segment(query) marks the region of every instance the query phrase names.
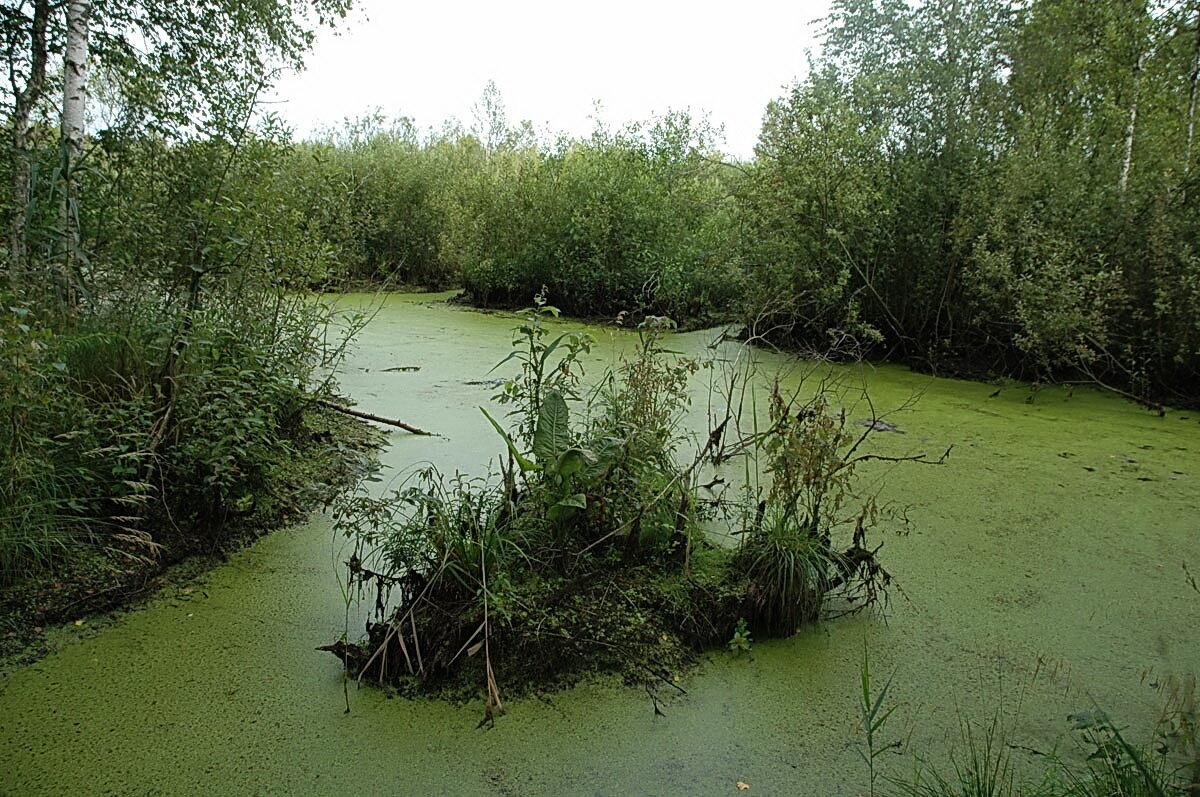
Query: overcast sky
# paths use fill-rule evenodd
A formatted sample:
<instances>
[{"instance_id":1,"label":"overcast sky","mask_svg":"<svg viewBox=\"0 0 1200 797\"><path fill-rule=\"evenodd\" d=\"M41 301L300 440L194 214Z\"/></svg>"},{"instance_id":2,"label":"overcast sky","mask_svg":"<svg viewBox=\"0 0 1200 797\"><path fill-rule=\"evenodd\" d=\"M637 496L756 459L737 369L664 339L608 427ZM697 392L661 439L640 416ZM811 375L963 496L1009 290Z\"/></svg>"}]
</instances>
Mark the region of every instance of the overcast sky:
<instances>
[{"instance_id":1,"label":"overcast sky","mask_svg":"<svg viewBox=\"0 0 1200 797\"><path fill-rule=\"evenodd\" d=\"M356 8L337 33L322 32L302 74L287 75L279 82L273 108L303 136L324 125L380 109L387 116L409 116L422 128L436 128L453 116L469 127L473 109L490 79L500 90L510 123L527 119L544 131L582 135L591 131L598 101L604 122L616 126L674 109L708 114L712 122L724 126L727 152L742 157L751 156L765 104L807 71L807 51L817 49L818 20L828 12L829 0L730 0L718 3L701 0L609 0L597 4L562 0L423 0L357 0Z\"/></svg>"}]
</instances>

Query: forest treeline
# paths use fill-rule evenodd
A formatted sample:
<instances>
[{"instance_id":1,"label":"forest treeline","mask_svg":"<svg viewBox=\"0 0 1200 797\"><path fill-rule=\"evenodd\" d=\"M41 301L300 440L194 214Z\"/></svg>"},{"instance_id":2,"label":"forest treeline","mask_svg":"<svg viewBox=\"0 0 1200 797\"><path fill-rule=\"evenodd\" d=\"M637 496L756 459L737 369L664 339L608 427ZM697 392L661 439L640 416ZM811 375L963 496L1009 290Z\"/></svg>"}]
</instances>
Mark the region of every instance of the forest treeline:
<instances>
[{"instance_id":1,"label":"forest treeline","mask_svg":"<svg viewBox=\"0 0 1200 797\"><path fill-rule=\"evenodd\" d=\"M754 159L723 162L712 129L683 113L581 139L545 141L526 125L507 125L494 92L485 97L475 124L422 135L408 121L362 120L294 148L285 166L286 198L334 251L330 277L394 277L406 283L464 287L471 301L488 306L523 305L543 284L563 310L585 315L666 314L683 323L740 320L779 343L824 349L842 346L945 373L1097 382L1144 400L1194 404L1200 360L1200 283L1194 141L1200 41L1196 3L969 0L838 0L827 23L822 56L811 63L810 74L767 107Z\"/></svg>"},{"instance_id":2,"label":"forest treeline","mask_svg":"<svg viewBox=\"0 0 1200 797\"><path fill-rule=\"evenodd\" d=\"M0 452L0 583L14 582L83 544L149 557L164 540L161 528L213 528L255 505L292 442L329 347L318 333L327 317L303 292L369 282L463 288L469 301L488 306L525 306L544 285L553 304L580 316L665 315L684 325L737 321L773 344L896 359L941 373L1099 383L1145 401L1195 405L1200 381L1200 276L1194 140L1200 55L1200 2L1058 0L837 0L807 75L768 106L754 157L740 162L721 156L718 131L683 112L581 138L556 138L506 120L497 91L486 90L474 124L424 132L410 122L367 118L300 143L257 108L277 64L298 64L317 27L344 16L349 0L187 0L183 2L24 0L0 6L0 30L9 79L0 99L10 150L0 284Z\"/></svg>"}]
</instances>

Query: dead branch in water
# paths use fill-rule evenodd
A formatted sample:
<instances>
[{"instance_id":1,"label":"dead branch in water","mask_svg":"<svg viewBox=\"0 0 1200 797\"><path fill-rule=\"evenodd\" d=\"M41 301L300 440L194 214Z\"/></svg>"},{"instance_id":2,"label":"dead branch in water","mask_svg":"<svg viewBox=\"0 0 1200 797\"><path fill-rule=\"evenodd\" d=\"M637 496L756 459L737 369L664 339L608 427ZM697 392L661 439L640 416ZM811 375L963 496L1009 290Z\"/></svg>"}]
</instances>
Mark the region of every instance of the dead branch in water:
<instances>
[{"instance_id":1,"label":"dead branch in water","mask_svg":"<svg viewBox=\"0 0 1200 797\"><path fill-rule=\"evenodd\" d=\"M314 402L320 405L354 417L385 424L401 428L415 435L433 436L431 432L425 431L395 419L388 418L342 406L326 400L317 398Z\"/></svg>"}]
</instances>

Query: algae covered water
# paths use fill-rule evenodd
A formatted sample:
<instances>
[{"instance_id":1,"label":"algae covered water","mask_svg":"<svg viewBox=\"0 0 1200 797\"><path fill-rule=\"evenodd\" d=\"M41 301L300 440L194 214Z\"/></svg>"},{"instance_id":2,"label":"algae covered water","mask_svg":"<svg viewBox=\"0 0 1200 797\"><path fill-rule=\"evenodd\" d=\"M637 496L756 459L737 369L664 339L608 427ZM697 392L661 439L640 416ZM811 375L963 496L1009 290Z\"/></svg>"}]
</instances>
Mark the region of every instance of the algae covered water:
<instances>
[{"instance_id":1,"label":"algae covered water","mask_svg":"<svg viewBox=\"0 0 1200 797\"><path fill-rule=\"evenodd\" d=\"M1189 586L1184 564L1200 574L1200 414L1171 412L1162 417L1095 391L996 386L921 376L896 366L846 371L865 380L877 408L915 404L887 418L905 433L878 435L878 445L892 455L953 450L945 466L879 466L867 474L908 523L902 535L880 532L881 558L900 584L886 612L826 624L787 640L756 643L750 656L711 655L684 684L688 695L667 699L657 717L646 694L601 680L565 692L508 702L509 714L489 730L476 730L482 706L392 699L374 688L350 689L348 714L339 661L314 649L344 633L348 615L339 580L343 550L322 515L255 543L201 580L93 634L79 626L79 641L0 680L0 792L7 793L538 793L724 793L748 783L753 793L855 794L865 789L867 773L858 756L857 693L864 649L881 681L894 673L889 701L900 706L885 735L904 744L879 760L884 771L909 772L918 755L945 759L966 721L986 722L999 713L1013 742L1047 751L1067 740L1067 713L1101 708L1131 728L1148 728L1162 701L1153 684L1200 669L1200 596ZM444 471L482 472L500 442L479 409L494 391L492 366L508 352L512 317L458 310L421 295L386 298L342 370L341 383L362 409L438 432L440 437L393 435L384 460L396 470L431 461ZM597 329L592 362L598 371L628 342L628 333ZM707 356L713 333L675 335L672 348ZM781 355L761 354L763 372L795 372Z\"/></svg>"}]
</instances>

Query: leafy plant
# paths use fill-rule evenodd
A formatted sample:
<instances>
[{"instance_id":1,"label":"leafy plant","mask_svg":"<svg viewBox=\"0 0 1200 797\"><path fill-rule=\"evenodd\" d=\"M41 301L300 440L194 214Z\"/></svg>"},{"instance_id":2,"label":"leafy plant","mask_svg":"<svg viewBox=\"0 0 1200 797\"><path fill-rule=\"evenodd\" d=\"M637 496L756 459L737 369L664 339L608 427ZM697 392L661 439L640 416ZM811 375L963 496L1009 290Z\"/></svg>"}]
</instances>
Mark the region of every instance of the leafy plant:
<instances>
[{"instance_id":1,"label":"leafy plant","mask_svg":"<svg viewBox=\"0 0 1200 797\"><path fill-rule=\"evenodd\" d=\"M867 751L858 750L868 768L869 778L869 794L873 797L876 793L877 774L876 759L884 752L897 746L897 743L880 746L877 738L896 709L896 705L886 706L889 691L894 677L894 673L878 692L874 694L871 680L869 655L864 641L863 659L860 669L860 685L859 702L860 726L865 738Z\"/></svg>"},{"instance_id":2,"label":"leafy plant","mask_svg":"<svg viewBox=\"0 0 1200 797\"><path fill-rule=\"evenodd\" d=\"M548 305L544 288L535 296L533 306L518 313L523 322L516 328L513 341L513 351L493 367L493 371L514 360L520 364L520 376L505 383L500 393L495 396L497 403L518 405L511 413L519 416L518 435L530 445L539 446L538 427L544 428L539 444L544 453L567 435L566 398L577 398L575 391L581 372L580 358L590 351L594 340L584 332L562 332L547 343L549 332L547 321L560 315L558 308ZM544 399L551 390L556 396L547 415L543 415Z\"/></svg>"},{"instance_id":3,"label":"leafy plant","mask_svg":"<svg viewBox=\"0 0 1200 797\"><path fill-rule=\"evenodd\" d=\"M752 636L749 628L746 622L745 618L739 618L733 634L726 646L735 654L750 653L753 643Z\"/></svg>"},{"instance_id":4,"label":"leafy plant","mask_svg":"<svg viewBox=\"0 0 1200 797\"><path fill-rule=\"evenodd\" d=\"M830 411L830 389L824 385L805 403L784 397L777 383L770 394L767 429L754 434L752 454L767 461L762 471L773 479L764 494L748 479L742 504L743 539L738 550L738 564L749 578L753 622L773 635L790 636L800 625L818 619L829 595L840 590L849 601L853 612L883 597L891 576L874 558L879 548L866 548L866 532L880 517L873 498L855 496L855 471L860 462L875 457L860 451L871 431L851 433L845 411ZM851 544L843 550L835 548L834 533L843 527L852 529ZM900 459L923 462L933 462L920 455ZM847 503L856 502L846 516Z\"/></svg>"}]
</instances>

